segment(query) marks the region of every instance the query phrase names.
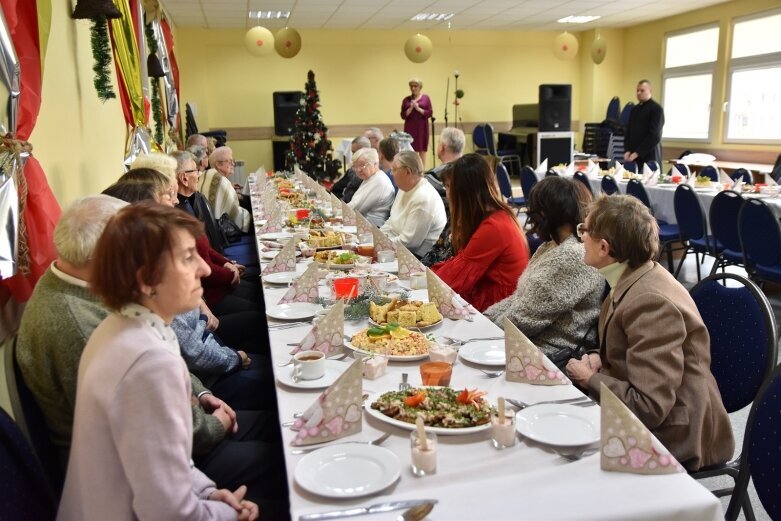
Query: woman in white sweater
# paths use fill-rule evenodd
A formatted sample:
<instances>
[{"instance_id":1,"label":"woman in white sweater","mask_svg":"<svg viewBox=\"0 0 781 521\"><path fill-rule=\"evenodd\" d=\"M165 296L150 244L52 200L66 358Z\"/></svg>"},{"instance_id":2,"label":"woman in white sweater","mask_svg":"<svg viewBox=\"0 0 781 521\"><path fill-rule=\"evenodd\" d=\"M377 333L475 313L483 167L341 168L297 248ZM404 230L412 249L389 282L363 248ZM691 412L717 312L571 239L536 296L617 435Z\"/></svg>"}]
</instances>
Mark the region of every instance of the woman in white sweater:
<instances>
[{"instance_id":1,"label":"woman in white sweater","mask_svg":"<svg viewBox=\"0 0 781 521\"><path fill-rule=\"evenodd\" d=\"M352 167L356 174L362 181L359 187L348 204L351 208L360 213L370 222L379 228L383 225L388 218L395 196L395 191L392 183L387 175L379 169L379 159L378 152L372 148L361 148L353 156Z\"/></svg>"},{"instance_id":2,"label":"woman in white sweater","mask_svg":"<svg viewBox=\"0 0 781 521\"><path fill-rule=\"evenodd\" d=\"M174 333L169 326L174 316L197 306L202 294L200 279L210 271L195 249L195 237L203 232L201 223L181 210L144 201L121 209L109 222L95 249L92 289L112 312L91 335L80 361L71 452L58 519L69 520L93 519L252 520L259 516L256 504L243 500L246 486L235 491L217 490L213 482L192 465L191 383Z\"/></svg>"}]
</instances>

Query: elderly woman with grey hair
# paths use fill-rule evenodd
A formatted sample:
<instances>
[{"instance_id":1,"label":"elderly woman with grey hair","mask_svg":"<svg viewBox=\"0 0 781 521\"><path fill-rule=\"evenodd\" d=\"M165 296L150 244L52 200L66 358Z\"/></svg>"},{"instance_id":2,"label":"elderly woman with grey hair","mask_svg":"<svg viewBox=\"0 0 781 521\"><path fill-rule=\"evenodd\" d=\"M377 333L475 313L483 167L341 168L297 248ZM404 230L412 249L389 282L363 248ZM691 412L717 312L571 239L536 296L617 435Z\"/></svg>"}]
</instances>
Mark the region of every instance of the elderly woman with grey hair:
<instances>
[{"instance_id":1,"label":"elderly woman with grey hair","mask_svg":"<svg viewBox=\"0 0 781 521\"><path fill-rule=\"evenodd\" d=\"M395 196L393 185L387 175L379 169L379 160L377 151L372 148L364 148L357 151L353 158L353 169L358 177L362 182L352 198L348 206L364 215L371 223L378 227L382 226L388 218Z\"/></svg>"},{"instance_id":2,"label":"elderly woman with grey hair","mask_svg":"<svg viewBox=\"0 0 781 521\"><path fill-rule=\"evenodd\" d=\"M437 240L447 221L447 215L441 198L435 189L423 176L423 165L417 153L412 151L404 151L396 155L392 163L392 173L399 190L391 209L390 216L381 229L392 241L402 244L418 257L425 255Z\"/></svg>"}]
</instances>

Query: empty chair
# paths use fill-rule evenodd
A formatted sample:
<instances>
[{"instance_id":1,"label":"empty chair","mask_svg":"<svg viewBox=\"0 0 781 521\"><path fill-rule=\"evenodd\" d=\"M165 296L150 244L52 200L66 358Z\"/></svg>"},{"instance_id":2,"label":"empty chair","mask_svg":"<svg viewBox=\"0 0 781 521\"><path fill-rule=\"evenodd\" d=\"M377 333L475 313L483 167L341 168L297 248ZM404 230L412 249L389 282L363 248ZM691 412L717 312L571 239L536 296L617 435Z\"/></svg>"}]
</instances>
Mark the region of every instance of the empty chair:
<instances>
[{"instance_id":1,"label":"empty chair","mask_svg":"<svg viewBox=\"0 0 781 521\"><path fill-rule=\"evenodd\" d=\"M657 258L661 258L662 253L667 253L668 266L671 273L674 269L673 258L674 244L680 242L680 231L677 225L673 224L669 224L665 221L657 219L659 230L660 251ZM639 180L633 179L628 182L626 190L626 195L631 195L637 198L653 213L653 208L651 207L650 200L644 186Z\"/></svg>"},{"instance_id":2,"label":"empty chair","mask_svg":"<svg viewBox=\"0 0 781 521\"><path fill-rule=\"evenodd\" d=\"M684 247L684 253L674 275L677 277L689 252L693 252L695 256L698 281L701 277L699 255L702 254L704 259L705 255L715 256L712 237L707 234L708 229L705 214L702 208L699 198L690 185L681 184L676 189L674 196L674 210L680 233L680 239Z\"/></svg>"},{"instance_id":3,"label":"empty chair","mask_svg":"<svg viewBox=\"0 0 781 521\"><path fill-rule=\"evenodd\" d=\"M487 136L485 129L487 125L486 123L475 125L472 134L474 152L479 154L486 155L490 155L490 150L488 146Z\"/></svg>"},{"instance_id":4,"label":"empty chair","mask_svg":"<svg viewBox=\"0 0 781 521\"><path fill-rule=\"evenodd\" d=\"M495 173L500 191L500 192L510 206L518 211L518 209L526 205L526 199L523 197L513 197L511 182L509 175L504 165L498 162L495 167Z\"/></svg>"},{"instance_id":5,"label":"empty chair","mask_svg":"<svg viewBox=\"0 0 781 521\"><path fill-rule=\"evenodd\" d=\"M638 171L638 167L636 162L632 161L625 161L623 164L624 169L632 173L637 173Z\"/></svg>"},{"instance_id":6,"label":"empty chair","mask_svg":"<svg viewBox=\"0 0 781 521\"><path fill-rule=\"evenodd\" d=\"M614 96L610 101L607 108L606 115L606 120L611 120L616 121L619 119L621 107L620 106L620 100L618 96Z\"/></svg>"},{"instance_id":7,"label":"empty chair","mask_svg":"<svg viewBox=\"0 0 781 521\"><path fill-rule=\"evenodd\" d=\"M524 166L521 170L521 186L524 198L528 199L530 195L531 191L534 186L538 181L537 175L533 169L529 166Z\"/></svg>"},{"instance_id":8,"label":"empty chair","mask_svg":"<svg viewBox=\"0 0 781 521\"><path fill-rule=\"evenodd\" d=\"M500 163L505 164L509 164L512 169L514 164L518 169L514 171L520 172L521 167L522 165L520 156L515 149L506 149L500 150L496 148L494 137L493 127L489 124L485 124L484 131L486 134L486 143L488 147L489 154L499 158Z\"/></svg>"},{"instance_id":9,"label":"empty chair","mask_svg":"<svg viewBox=\"0 0 781 521\"><path fill-rule=\"evenodd\" d=\"M605 175L601 181L601 188L603 193L607 195L612 195L616 193L620 193L618 185L614 177L610 175Z\"/></svg>"},{"instance_id":10,"label":"empty chair","mask_svg":"<svg viewBox=\"0 0 781 521\"><path fill-rule=\"evenodd\" d=\"M707 165L709 166L705 166L699 174L699 176L705 176L709 177L712 181L719 182L720 179L718 170L712 165Z\"/></svg>"},{"instance_id":11,"label":"empty chair","mask_svg":"<svg viewBox=\"0 0 781 521\"><path fill-rule=\"evenodd\" d=\"M676 170L680 175L687 178L691 175L691 171L689 170L688 166L682 163L674 163L670 170L668 172L668 176L674 175Z\"/></svg>"},{"instance_id":12,"label":"empty chair","mask_svg":"<svg viewBox=\"0 0 781 521\"><path fill-rule=\"evenodd\" d=\"M656 171L659 170L659 164L657 161L651 160L646 163L648 166L652 171Z\"/></svg>"},{"instance_id":13,"label":"empty chair","mask_svg":"<svg viewBox=\"0 0 781 521\"><path fill-rule=\"evenodd\" d=\"M738 181L739 180L746 184L753 184L753 178L748 170L744 168L738 168L728 176L734 181Z\"/></svg>"},{"instance_id":14,"label":"empty chair","mask_svg":"<svg viewBox=\"0 0 781 521\"><path fill-rule=\"evenodd\" d=\"M763 201L756 199L747 199L740 210L738 221L738 228L741 246L743 252L745 268L752 278L761 285L766 281L780 283L781 279L781 226L772 209Z\"/></svg>"},{"instance_id":15,"label":"empty chair","mask_svg":"<svg viewBox=\"0 0 781 521\"><path fill-rule=\"evenodd\" d=\"M709 212L709 219L711 231L714 238L714 244L718 252L717 259L712 268L711 274L715 273L720 266L724 272L726 265L743 266L744 260L738 230L738 215L745 201L742 195L731 190L726 190L717 194L711 204Z\"/></svg>"},{"instance_id":16,"label":"empty chair","mask_svg":"<svg viewBox=\"0 0 781 521\"><path fill-rule=\"evenodd\" d=\"M628 126L629 120L634 104L633 102L628 102L623 108L619 117L619 123L624 127Z\"/></svg>"},{"instance_id":17,"label":"empty chair","mask_svg":"<svg viewBox=\"0 0 781 521\"><path fill-rule=\"evenodd\" d=\"M733 493L725 515L726 521L736 521L742 506L748 520L754 518L749 496L747 490L750 479L753 483L758 497L770 519L781 519L781 495L778 494L781 471L781 431L778 427L781 423L781 366L779 366L765 383L754 401L747 421L738 475Z\"/></svg>"},{"instance_id":18,"label":"empty chair","mask_svg":"<svg viewBox=\"0 0 781 521\"><path fill-rule=\"evenodd\" d=\"M588 178L584 173L580 171L576 171L574 174L574 179L584 185L593 198L593 191L590 182Z\"/></svg>"}]
</instances>

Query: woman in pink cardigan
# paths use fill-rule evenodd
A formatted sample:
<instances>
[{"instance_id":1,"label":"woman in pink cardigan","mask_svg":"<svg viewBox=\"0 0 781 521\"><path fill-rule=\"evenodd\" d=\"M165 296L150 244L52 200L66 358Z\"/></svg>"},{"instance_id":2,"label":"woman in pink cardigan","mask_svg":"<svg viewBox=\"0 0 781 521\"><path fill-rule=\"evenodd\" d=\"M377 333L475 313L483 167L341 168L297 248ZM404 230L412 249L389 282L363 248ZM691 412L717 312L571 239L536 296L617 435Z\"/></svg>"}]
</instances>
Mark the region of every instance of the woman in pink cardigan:
<instances>
[{"instance_id":1,"label":"woman in pink cardigan","mask_svg":"<svg viewBox=\"0 0 781 521\"><path fill-rule=\"evenodd\" d=\"M112 312L91 335L80 360L71 452L58 519L80 519L253 520L258 517L258 506L243 499L247 488L243 486L234 492L216 489L215 484L192 465L191 383L174 333L169 326L175 315L196 308L202 295L200 280L210 269L196 252L195 237L203 233L201 222L179 210L149 201L124 207L109 222L95 249L92 289Z\"/></svg>"}]
</instances>

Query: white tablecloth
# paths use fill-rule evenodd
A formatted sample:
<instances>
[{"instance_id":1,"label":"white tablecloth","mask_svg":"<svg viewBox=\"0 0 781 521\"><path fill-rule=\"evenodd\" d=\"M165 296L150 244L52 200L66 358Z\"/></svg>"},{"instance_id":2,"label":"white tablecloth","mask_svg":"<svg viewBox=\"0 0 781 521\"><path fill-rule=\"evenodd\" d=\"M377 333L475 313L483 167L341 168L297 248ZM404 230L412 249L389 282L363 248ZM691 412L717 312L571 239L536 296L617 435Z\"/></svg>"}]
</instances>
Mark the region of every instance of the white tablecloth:
<instances>
[{"instance_id":1,"label":"white tablecloth","mask_svg":"<svg viewBox=\"0 0 781 521\"><path fill-rule=\"evenodd\" d=\"M491 448L489 432L463 436L439 436L437 474L421 478L414 477L410 470L409 432L364 415L362 432L345 439L371 440L388 431L393 435L381 445L395 452L402 465L400 480L376 496L345 500L322 498L306 492L293 481L296 465L303 456L290 454L290 443L295 434L287 428L282 428L293 518L302 514L403 499L434 498L440 501L428 518L434 520L520 519L671 520L716 520L724 518L720 502L687 474L644 476L601 471L598 454L570 464L546 446L522 439L514 447L501 451ZM579 396L580 392L572 386L537 386L508 382L502 377L489 379L467 362L459 360L453 368L451 387L485 390L493 403L500 395L530 402ZM409 384L420 385L419 362L392 363L384 376L376 380L364 380L364 390L373 398L386 391L397 389L403 372L409 373ZM431 334L463 338L501 336L503 332L480 314L473 322L446 320ZM305 410L317 397L320 391L301 391L277 383L280 422L291 421L294 413ZM277 367L290 359L288 343L300 341L312 326L306 325L284 330L270 330L274 371L291 371L291 367ZM264 291L266 306L275 305L288 288L267 286ZM367 321L345 322L345 332L349 334L367 326ZM396 519L400 512L390 514L366 516L357 519ZM413 298L427 300L426 290L413 291ZM297 271L304 271L306 260L297 264ZM331 291L321 287L321 296Z\"/></svg>"}]
</instances>

